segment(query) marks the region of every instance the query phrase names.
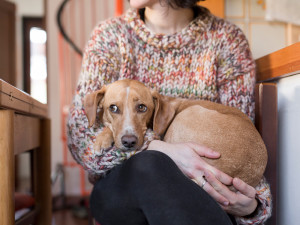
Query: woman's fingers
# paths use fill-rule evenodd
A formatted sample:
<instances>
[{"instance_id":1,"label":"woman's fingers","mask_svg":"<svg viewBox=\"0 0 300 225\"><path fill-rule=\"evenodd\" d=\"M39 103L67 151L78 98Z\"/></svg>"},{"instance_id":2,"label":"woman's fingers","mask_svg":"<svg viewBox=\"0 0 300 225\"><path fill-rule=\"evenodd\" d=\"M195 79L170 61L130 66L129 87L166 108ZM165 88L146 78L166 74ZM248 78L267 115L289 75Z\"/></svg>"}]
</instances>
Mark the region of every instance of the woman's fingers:
<instances>
[{"instance_id":1,"label":"woman's fingers","mask_svg":"<svg viewBox=\"0 0 300 225\"><path fill-rule=\"evenodd\" d=\"M189 146L194 149L196 153L200 156L208 158L218 158L220 157L220 153L217 152L209 148L202 145L201 145L194 143L188 143Z\"/></svg>"},{"instance_id":2,"label":"woman's fingers","mask_svg":"<svg viewBox=\"0 0 300 225\"><path fill-rule=\"evenodd\" d=\"M197 180L198 185L201 187L212 197L220 204L226 206L229 204L229 200L218 192L214 187L212 187L208 180L207 180L204 178L203 177L201 182L200 180L202 179Z\"/></svg>"},{"instance_id":3,"label":"woman's fingers","mask_svg":"<svg viewBox=\"0 0 300 225\"><path fill-rule=\"evenodd\" d=\"M216 168L208 164L205 160L205 158L219 158L220 154L206 147L193 143L183 143L173 144L162 142L157 149L169 155L183 172L184 174L193 179L196 180L197 184L201 187L219 203L225 211L234 215L242 216L251 214L255 209L257 205L257 202L255 198L255 190L244 182L236 178L234 179ZM237 193L230 191L226 185L233 185L238 191Z\"/></svg>"},{"instance_id":4,"label":"woman's fingers","mask_svg":"<svg viewBox=\"0 0 300 225\"><path fill-rule=\"evenodd\" d=\"M229 203L229 198L227 197L231 197L231 192L228 188L227 186L226 186L214 176L214 174L209 171L206 170L204 173L204 176L207 181L208 185L206 187L206 183L204 186L204 190L205 190L218 202L222 205L227 206Z\"/></svg>"},{"instance_id":5,"label":"woman's fingers","mask_svg":"<svg viewBox=\"0 0 300 225\"><path fill-rule=\"evenodd\" d=\"M210 165L203 159L200 157L213 158L219 158L221 154L209 148L195 143L188 143L189 147L190 147L198 154L199 158L197 159L198 167L195 167L201 171L201 173L200 175L202 176L205 169L206 169L212 172L217 179L224 184L228 185L232 185L232 180L233 178L226 174L222 172L216 168ZM195 174L198 176L199 176L199 174Z\"/></svg>"},{"instance_id":6,"label":"woman's fingers","mask_svg":"<svg viewBox=\"0 0 300 225\"><path fill-rule=\"evenodd\" d=\"M256 194L256 192L255 188L254 188L243 181L237 178L234 178L233 181L233 186L242 194L250 198L255 198Z\"/></svg>"},{"instance_id":7,"label":"woman's fingers","mask_svg":"<svg viewBox=\"0 0 300 225\"><path fill-rule=\"evenodd\" d=\"M218 180L223 183L227 185L231 185L233 178L210 165L201 157L212 158L219 158L220 154L204 146L193 143L181 143L173 144L160 141L152 143L158 145L154 148L168 155L177 165L184 174L191 178L198 178L203 176L205 170L211 171Z\"/></svg>"},{"instance_id":8,"label":"woman's fingers","mask_svg":"<svg viewBox=\"0 0 300 225\"><path fill-rule=\"evenodd\" d=\"M207 172L211 172L217 180L221 182L223 184L228 185L232 185L233 179L232 177L219 170L216 168L209 165L208 164L207 170L203 171L208 173L207 176L209 173Z\"/></svg>"},{"instance_id":9,"label":"woman's fingers","mask_svg":"<svg viewBox=\"0 0 300 225\"><path fill-rule=\"evenodd\" d=\"M257 206L257 201L255 197L256 192L254 188L250 186L241 180L237 178L233 178L233 185L239 192L232 192L227 186L223 184L209 171L205 171L204 175L209 185L205 184L203 188L217 201L226 212L232 214L232 215L243 216L251 214ZM227 198L227 201L222 201Z\"/></svg>"}]
</instances>

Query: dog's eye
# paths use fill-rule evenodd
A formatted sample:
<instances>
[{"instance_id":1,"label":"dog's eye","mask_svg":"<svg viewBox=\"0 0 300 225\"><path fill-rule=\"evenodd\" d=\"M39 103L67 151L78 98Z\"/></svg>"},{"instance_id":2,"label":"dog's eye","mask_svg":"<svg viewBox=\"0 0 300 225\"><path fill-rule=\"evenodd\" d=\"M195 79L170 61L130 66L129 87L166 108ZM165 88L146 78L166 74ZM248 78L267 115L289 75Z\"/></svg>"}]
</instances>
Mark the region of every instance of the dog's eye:
<instances>
[{"instance_id":1,"label":"dog's eye","mask_svg":"<svg viewBox=\"0 0 300 225\"><path fill-rule=\"evenodd\" d=\"M147 110L147 106L146 106L143 104L139 104L137 107L137 111L140 112L146 112Z\"/></svg>"},{"instance_id":2,"label":"dog's eye","mask_svg":"<svg viewBox=\"0 0 300 225\"><path fill-rule=\"evenodd\" d=\"M112 113L119 113L119 108L115 105L110 105L110 107L109 108Z\"/></svg>"}]
</instances>

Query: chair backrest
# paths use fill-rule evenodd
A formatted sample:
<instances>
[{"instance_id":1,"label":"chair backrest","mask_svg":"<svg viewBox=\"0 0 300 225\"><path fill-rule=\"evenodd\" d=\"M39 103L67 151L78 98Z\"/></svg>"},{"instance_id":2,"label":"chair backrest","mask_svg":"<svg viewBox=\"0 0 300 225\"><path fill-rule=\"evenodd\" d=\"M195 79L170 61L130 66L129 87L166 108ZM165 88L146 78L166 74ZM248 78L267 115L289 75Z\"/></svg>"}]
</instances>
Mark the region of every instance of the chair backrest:
<instances>
[{"instance_id":1,"label":"chair backrest","mask_svg":"<svg viewBox=\"0 0 300 225\"><path fill-rule=\"evenodd\" d=\"M257 83L255 91L255 101L256 105L255 120L256 127L263 139L267 148L268 154L268 162L267 167L265 172L265 176L267 180L270 184L271 191L273 199L273 210L272 217L268 220L267 224L275 225L276 221L277 195L277 160L277 147L278 125L277 102L277 88L276 83Z\"/></svg>"},{"instance_id":2,"label":"chair backrest","mask_svg":"<svg viewBox=\"0 0 300 225\"><path fill-rule=\"evenodd\" d=\"M266 223L274 225L279 224L278 215L278 203L277 199L279 194L278 187L279 180L277 180L279 173L278 161L279 160L277 151L287 151L287 149L280 149L277 143L281 137L277 137L277 126L278 122L277 113L277 98L276 83L284 77L299 75L300 67L300 41L299 43L294 44L262 57L256 60L257 70L257 82L268 82L267 84L261 83L259 89L260 90L257 94L257 106L260 113L257 113L259 121L257 123L258 130L260 131L267 146L269 154L269 159L267 169L265 174L271 185L271 190L273 198L273 211L271 219ZM280 195L284 195L281 192Z\"/></svg>"}]
</instances>

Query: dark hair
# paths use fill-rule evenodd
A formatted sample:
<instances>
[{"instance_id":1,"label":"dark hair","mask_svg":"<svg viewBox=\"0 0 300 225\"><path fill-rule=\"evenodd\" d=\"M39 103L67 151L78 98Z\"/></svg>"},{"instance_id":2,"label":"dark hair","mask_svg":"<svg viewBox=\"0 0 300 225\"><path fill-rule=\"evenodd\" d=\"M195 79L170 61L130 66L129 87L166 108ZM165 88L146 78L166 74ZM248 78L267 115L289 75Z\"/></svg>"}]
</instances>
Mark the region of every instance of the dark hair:
<instances>
[{"instance_id":1,"label":"dark hair","mask_svg":"<svg viewBox=\"0 0 300 225\"><path fill-rule=\"evenodd\" d=\"M196 6L198 2L202 1L206 1L204 0L160 0L160 2L165 1L164 3L165 3L169 6L173 8L192 8Z\"/></svg>"}]
</instances>

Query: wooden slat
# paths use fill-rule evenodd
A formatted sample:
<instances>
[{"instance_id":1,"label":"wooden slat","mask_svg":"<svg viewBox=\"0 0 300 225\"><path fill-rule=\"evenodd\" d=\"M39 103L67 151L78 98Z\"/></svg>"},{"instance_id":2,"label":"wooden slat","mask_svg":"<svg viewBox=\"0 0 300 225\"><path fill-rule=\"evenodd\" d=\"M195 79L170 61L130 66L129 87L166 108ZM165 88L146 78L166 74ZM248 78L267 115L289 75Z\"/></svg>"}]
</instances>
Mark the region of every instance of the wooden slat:
<instances>
[{"instance_id":1,"label":"wooden slat","mask_svg":"<svg viewBox=\"0 0 300 225\"><path fill-rule=\"evenodd\" d=\"M13 142L13 137L14 121L13 123L14 118L13 111L9 110L0 110L0 176L1 180L0 185L0 225L7 225L14 224L14 174L15 176L14 169L14 165Z\"/></svg>"},{"instance_id":2,"label":"wooden slat","mask_svg":"<svg viewBox=\"0 0 300 225\"><path fill-rule=\"evenodd\" d=\"M277 172L278 165L277 156L278 124L277 99L277 87L275 83L261 83L256 85L256 90L255 88L256 96L255 102L256 104L256 120L255 124L265 143L268 153L268 162L266 170L264 174L267 180L270 184L271 191L273 199L272 201L273 207L272 217L268 220L267 224L276 225L277 217L277 180L278 170Z\"/></svg>"},{"instance_id":3,"label":"wooden slat","mask_svg":"<svg viewBox=\"0 0 300 225\"><path fill-rule=\"evenodd\" d=\"M18 114L14 114L14 155L19 154L25 151L34 149L40 146L40 119L35 117L31 117Z\"/></svg>"},{"instance_id":4,"label":"wooden slat","mask_svg":"<svg viewBox=\"0 0 300 225\"><path fill-rule=\"evenodd\" d=\"M36 100L26 93L16 88L4 81L0 79L0 108L12 109L18 112L26 113L30 115L34 115L42 117L47 117L47 114L48 108L46 104L43 104Z\"/></svg>"},{"instance_id":5,"label":"wooden slat","mask_svg":"<svg viewBox=\"0 0 300 225\"><path fill-rule=\"evenodd\" d=\"M285 76L292 75L296 73L300 72L300 42L295 44L265 56L260 58L256 60L257 70L257 80L258 82L275 79L278 79Z\"/></svg>"},{"instance_id":6,"label":"wooden slat","mask_svg":"<svg viewBox=\"0 0 300 225\"><path fill-rule=\"evenodd\" d=\"M36 202L36 206L39 212L36 218L36 225L51 225L51 220L52 216L51 212L52 208L51 195L51 160L50 135L51 131L50 128L51 124L49 119L41 119L41 127L40 131L41 137L41 146L39 150L33 152L33 163L34 191L34 195Z\"/></svg>"}]
</instances>

